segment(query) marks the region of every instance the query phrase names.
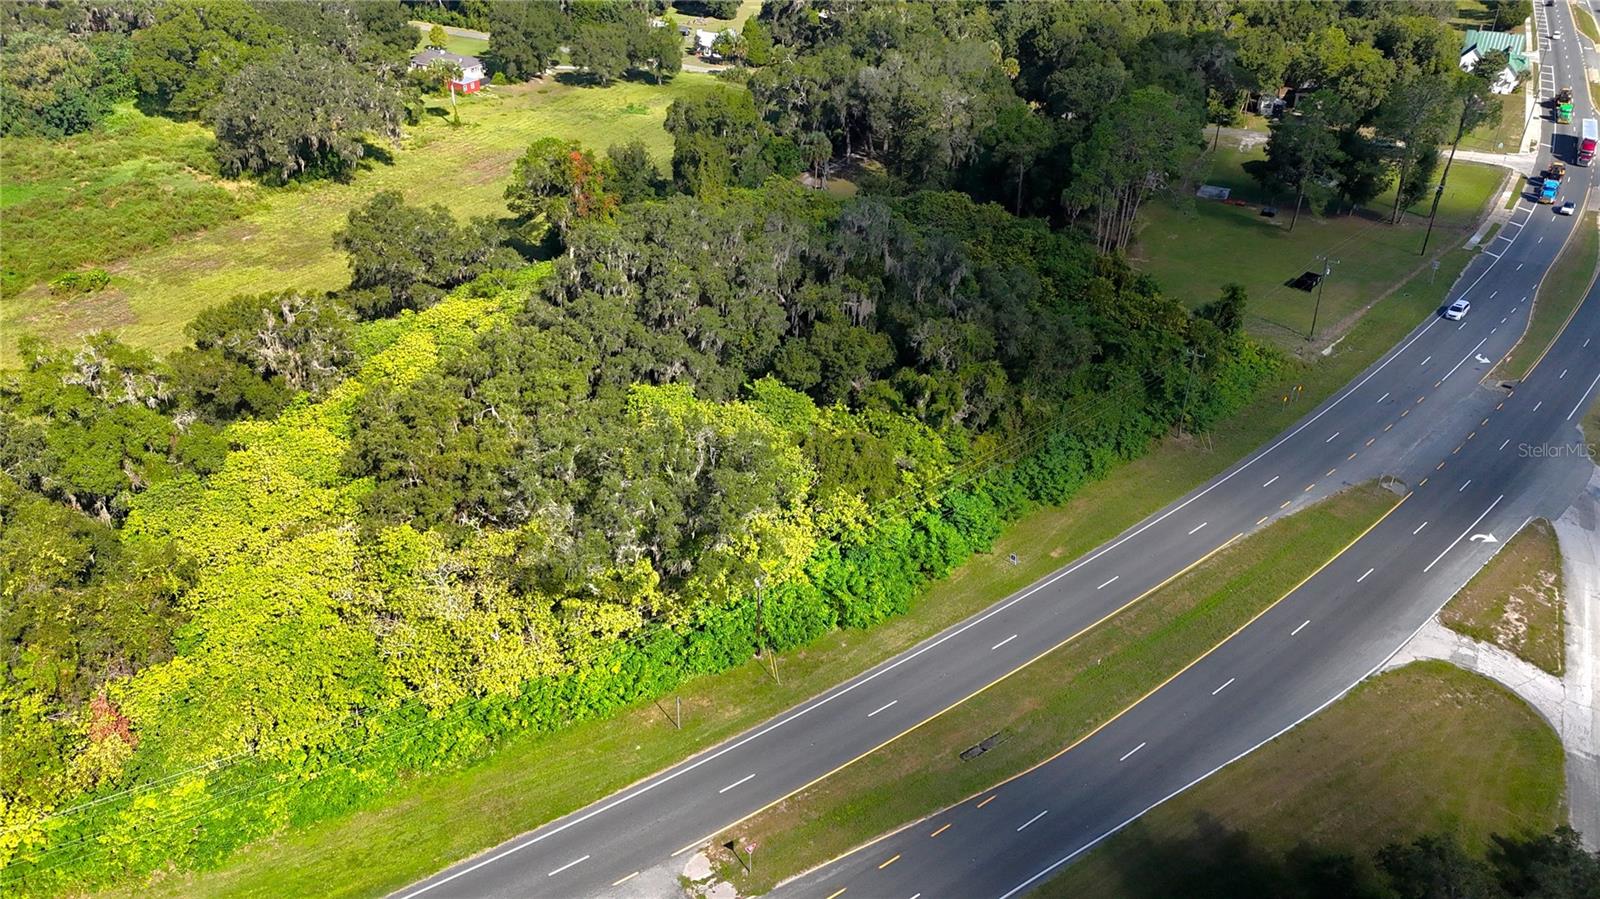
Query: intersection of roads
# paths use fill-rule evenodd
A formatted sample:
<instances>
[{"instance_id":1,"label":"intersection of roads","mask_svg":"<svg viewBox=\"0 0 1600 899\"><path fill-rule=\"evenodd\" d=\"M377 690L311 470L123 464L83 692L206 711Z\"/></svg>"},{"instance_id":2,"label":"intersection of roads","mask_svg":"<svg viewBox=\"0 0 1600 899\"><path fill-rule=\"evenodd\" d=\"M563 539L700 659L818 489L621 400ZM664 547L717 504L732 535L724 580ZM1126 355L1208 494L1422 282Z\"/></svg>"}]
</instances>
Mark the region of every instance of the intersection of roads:
<instances>
[{"instance_id":1,"label":"intersection of roads","mask_svg":"<svg viewBox=\"0 0 1600 899\"><path fill-rule=\"evenodd\" d=\"M779 887L776 896L827 899L1018 896L1134 818L1323 708L1380 667L1531 517L1558 517L1587 481L1593 465L1580 450L1578 424L1600 386L1600 303L1592 292L1530 375L1513 388L1483 381L1522 336L1539 282L1582 217L1563 217L1523 196L1493 242L1477 256L1447 298L1469 298L1473 311L1459 323L1432 316L1344 389L1254 454L1124 534L1028 588L762 725L615 794L401 891L402 897L653 896L675 883L684 858L733 825L870 752L1085 631L1236 538L1350 485L1389 476L1400 503L1363 537L1238 633L1099 729L1039 767ZM1551 142L1564 156L1581 119L1594 114L1568 8L1536 7L1544 67L1554 82L1579 87L1574 125L1544 125L1540 158L1547 161ZM1593 169L1570 166L1564 196L1586 209ZM1551 24L1568 37L1551 47Z\"/></svg>"}]
</instances>

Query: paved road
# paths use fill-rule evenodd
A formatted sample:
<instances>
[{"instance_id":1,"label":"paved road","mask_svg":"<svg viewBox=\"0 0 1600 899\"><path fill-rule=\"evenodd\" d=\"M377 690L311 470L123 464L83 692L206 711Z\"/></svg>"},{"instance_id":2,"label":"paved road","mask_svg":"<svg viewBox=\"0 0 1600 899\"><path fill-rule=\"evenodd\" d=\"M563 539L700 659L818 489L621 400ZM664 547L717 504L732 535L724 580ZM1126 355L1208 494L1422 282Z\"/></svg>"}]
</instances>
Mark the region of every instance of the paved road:
<instances>
[{"instance_id":1,"label":"paved road","mask_svg":"<svg viewBox=\"0 0 1600 899\"><path fill-rule=\"evenodd\" d=\"M1230 539L1351 484L1396 472L1416 483L1484 418L1509 422L1526 391L1497 412L1498 395L1477 383L1521 335L1536 283L1577 221L1522 202L1501 235L1473 262L1451 295L1470 297L1475 311L1462 324L1431 317L1356 381L1248 459L1091 554L973 617L819 696L697 757L399 892L403 896L653 896L674 885L683 856L731 825L897 736L1083 631ZM1297 638L1295 678L1267 678L1272 663L1219 651L1191 674L1230 659L1239 667L1203 733L1207 760L1235 754L1346 688L1368 653L1392 651L1419 621L1421 599L1387 597L1390 590L1422 596L1431 578L1464 575L1481 555L1481 545L1450 542L1499 489L1509 493L1484 518L1496 527L1528 506L1535 483L1479 477L1436 507L1448 479L1441 471L1383 525L1391 558L1361 589L1375 607L1357 616L1334 606L1283 604L1317 620ZM1061 760L1073 771L1091 771L1106 780L1070 780L1090 798L1068 805L1049 800L1055 811L1005 842L946 841L936 860L861 870L873 853L855 855L783 891L801 897L846 888L853 895L980 895L1003 892L1098 828L1109 828L1211 767L1169 757L1178 744L1139 707ZM985 809L1002 822L1021 811L1025 791L1010 789ZM1400 564L1440 550L1450 548L1427 573L1404 575ZM1093 767L1103 755L1114 760L1142 741L1141 766ZM1388 535L1419 510L1431 516L1417 535ZM1592 170L1573 168L1568 193L1586 190ZM1256 710L1264 694L1278 697L1284 711ZM1487 430L1467 443L1466 458L1477 458ZM1195 708L1151 703L1182 720ZM1260 628L1293 612L1274 611L1259 622ZM1595 357L1568 367L1593 373ZM1140 737L1122 747L1107 735ZM924 872L918 885L898 880ZM1341 560L1326 575L1354 563Z\"/></svg>"}]
</instances>

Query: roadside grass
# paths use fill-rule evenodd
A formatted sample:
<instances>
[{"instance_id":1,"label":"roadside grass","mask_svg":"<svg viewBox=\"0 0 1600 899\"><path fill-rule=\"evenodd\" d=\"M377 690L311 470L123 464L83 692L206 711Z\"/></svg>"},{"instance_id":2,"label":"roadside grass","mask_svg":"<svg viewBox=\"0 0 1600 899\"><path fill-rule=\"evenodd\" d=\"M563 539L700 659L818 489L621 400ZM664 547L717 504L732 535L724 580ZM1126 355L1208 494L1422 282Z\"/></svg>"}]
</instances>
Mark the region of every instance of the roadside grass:
<instances>
[{"instance_id":1,"label":"roadside grass","mask_svg":"<svg viewBox=\"0 0 1600 899\"><path fill-rule=\"evenodd\" d=\"M1600 268L1600 223L1595 212L1587 212L1577 224L1576 231L1538 286L1527 327L1521 339L1495 369L1495 377L1508 380L1522 380L1551 345L1583 299ZM1543 206L1533 214L1548 213Z\"/></svg>"},{"instance_id":2,"label":"roadside grass","mask_svg":"<svg viewBox=\"0 0 1600 899\"><path fill-rule=\"evenodd\" d=\"M693 24L701 29L718 31L728 28L742 30L744 23L760 12L762 0L741 0L732 19L694 16L673 4L673 11L681 23Z\"/></svg>"},{"instance_id":3,"label":"roadside grass","mask_svg":"<svg viewBox=\"0 0 1600 899\"><path fill-rule=\"evenodd\" d=\"M713 839L713 847L735 840L762 846L763 864L752 873L721 851L721 873L744 895L763 893L783 879L828 861L877 836L977 794L1052 757L1134 703L1268 609L1399 503L1398 496L1371 483L1345 490L1236 541L1097 626L867 756ZM997 733L999 744L969 761L960 758L963 751Z\"/></svg>"},{"instance_id":4,"label":"roadside grass","mask_svg":"<svg viewBox=\"0 0 1600 899\"><path fill-rule=\"evenodd\" d=\"M1202 437L1167 437L1147 454L1084 488L1065 505L1035 509L1005 531L990 554L975 557L926 591L907 614L866 631L842 630L779 657L780 686L756 662L688 683L675 695L556 733L509 739L482 761L460 770L423 772L401 781L373 806L245 847L211 871L182 874L108 893L120 897L208 896L243 897L290 895L366 896L385 893L585 805L766 720L975 613L1100 545L1237 461L1357 375L1435 309L1475 252L1456 247L1444 255L1437 277L1420 272L1375 305L1329 355L1312 362L1290 361L1280 381L1264 388L1253 403ZM664 714L675 698L683 700L684 730L675 731ZM1304 387L1299 400L1289 401L1295 386Z\"/></svg>"},{"instance_id":5,"label":"roadside grass","mask_svg":"<svg viewBox=\"0 0 1600 899\"><path fill-rule=\"evenodd\" d=\"M244 213L257 189L249 185L221 182L213 155L214 138L203 126L146 116L125 103L94 131L57 140L11 137L0 138L0 158L5 159L0 181L0 245L3 249L0 294L12 308L12 297L23 289L92 262L104 262L164 244L174 237L216 225ZM99 297L74 299L74 315L83 315L82 306L100 303ZM113 323L121 316L114 305L97 313Z\"/></svg>"},{"instance_id":6,"label":"roadside grass","mask_svg":"<svg viewBox=\"0 0 1600 899\"><path fill-rule=\"evenodd\" d=\"M1587 4L1577 3L1570 5L1574 13L1574 21L1577 28L1593 45L1600 49L1600 27L1597 27L1593 12Z\"/></svg>"},{"instance_id":7,"label":"roadside grass","mask_svg":"<svg viewBox=\"0 0 1600 899\"><path fill-rule=\"evenodd\" d=\"M1154 810L1071 864L1035 893L1046 899L1147 899L1194 894L1194 884L1207 884L1206 896L1229 895L1219 884L1237 887L1233 895L1270 895L1287 880L1301 884L1327 883L1329 854L1353 856L1357 879L1372 882L1371 855L1383 846L1433 833L1453 832L1473 855L1487 855L1491 835L1521 836L1546 831L1562 822L1564 779L1560 738L1528 705L1494 682L1440 661L1417 662L1367 681L1321 713Z\"/></svg>"},{"instance_id":8,"label":"roadside grass","mask_svg":"<svg viewBox=\"0 0 1600 899\"><path fill-rule=\"evenodd\" d=\"M1132 258L1138 268L1155 276L1167 292L1193 308L1215 299L1228 282L1244 284L1250 297L1247 327L1255 335L1296 351L1306 346L1317 295L1289 288L1286 283L1306 270L1320 270L1319 254L1340 260L1326 282L1316 329L1323 342L1348 329L1365 306L1417 269L1426 268L1428 257L1419 256L1429 206L1419 203L1396 225L1387 224L1383 197L1355 215L1320 216L1303 209L1292 233L1286 206L1275 219L1263 218L1257 209L1192 198L1146 203ZM1500 169L1457 162L1450 175L1429 249L1429 255L1443 253L1469 236L1504 177ZM1225 144L1212 154L1210 169L1200 183L1232 187L1237 198L1260 204L1267 199L1244 168L1245 163L1265 158L1262 146L1242 152Z\"/></svg>"},{"instance_id":9,"label":"roadside grass","mask_svg":"<svg viewBox=\"0 0 1600 899\"><path fill-rule=\"evenodd\" d=\"M1460 145L1461 149L1493 153L1519 153L1522 149L1522 139L1526 130L1528 114L1524 93L1530 86L1538 83L1538 77L1534 74L1524 80L1523 88L1510 94L1494 95L1501 108L1501 113L1498 121L1483 125L1463 136ZM1543 114L1545 109L1536 104L1532 112L1535 116Z\"/></svg>"},{"instance_id":10,"label":"roadside grass","mask_svg":"<svg viewBox=\"0 0 1600 899\"><path fill-rule=\"evenodd\" d=\"M482 39L452 34L447 31L443 49L453 53L481 58L489 49L489 41ZM414 20L410 23L419 28L420 38L416 51L419 52L431 46L429 42L429 32L433 24L420 20Z\"/></svg>"},{"instance_id":11,"label":"roadside grass","mask_svg":"<svg viewBox=\"0 0 1600 899\"><path fill-rule=\"evenodd\" d=\"M1590 458L1600 464L1600 396L1597 396L1580 423L1589 451Z\"/></svg>"},{"instance_id":12,"label":"roadside grass","mask_svg":"<svg viewBox=\"0 0 1600 899\"><path fill-rule=\"evenodd\" d=\"M112 273L111 287L89 298L57 299L39 282L8 298L0 312L0 366L16 365L15 336L27 331L57 341L107 327L132 344L163 353L183 346L183 326L200 310L238 295L293 288L332 290L347 282L346 257L331 242L349 212L381 190L400 190L410 203L442 204L458 217L506 215L502 193L513 162L533 140L549 135L570 136L602 153L611 144L642 138L664 168L671 154L671 138L662 127L668 105L676 99L723 88L712 76L685 73L663 86L629 81L602 88L566 85L554 79L491 88L460 100L461 126L448 124L448 99L432 100L433 115L411 130L390 161L370 158L347 183L322 181L271 189L248 187L248 209L236 203L207 218L196 218L197 204L176 190L157 194L140 205L93 212L102 228L88 229L59 215L36 225L12 219L13 208L6 208L6 265L35 254L61 254L61 246L86 246L74 255L75 262L96 262ZM98 176L106 164L89 156L63 161L48 181L13 172L7 144L7 188L42 206L61 202L66 185ZM173 128L187 141L198 142L195 130L129 112L157 135L147 139L159 147ZM170 237L206 227L210 230L176 242ZM171 227L163 225L168 207L179 212ZM42 271L18 279L33 282L47 277ZM134 239L151 229L160 229L157 237ZM226 192L193 178L196 187ZM25 255L21 247L40 247Z\"/></svg>"},{"instance_id":13,"label":"roadside grass","mask_svg":"<svg viewBox=\"0 0 1600 899\"><path fill-rule=\"evenodd\" d=\"M1477 640L1500 647L1554 675L1561 676L1564 670L1564 639L1562 559L1555 533L1549 521L1536 518L1515 537L1450 600L1441 613L1441 621L1449 628Z\"/></svg>"}]
</instances>

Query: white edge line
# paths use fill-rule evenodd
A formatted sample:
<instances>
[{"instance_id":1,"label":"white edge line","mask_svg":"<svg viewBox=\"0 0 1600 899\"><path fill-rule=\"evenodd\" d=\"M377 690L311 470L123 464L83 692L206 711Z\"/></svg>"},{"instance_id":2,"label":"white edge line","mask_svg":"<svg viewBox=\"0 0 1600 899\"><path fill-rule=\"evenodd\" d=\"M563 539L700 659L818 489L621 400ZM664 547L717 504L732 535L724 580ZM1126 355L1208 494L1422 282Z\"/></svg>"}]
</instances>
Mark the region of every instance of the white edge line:
<instances>
[{"instance_id":1,"label":"white edge line","mask_svg":"<svg viewBox=\"0 0 1600 899\"><path fill-rule=\"evenodd\" d=\"M1363 681L1382 670L1443 608L1476 572L1467 575L1455 590L1449 591L1439 606L1383 659L1347 686L1295 721L1175 790L1040 871L1002 895L997 899L1011 899L1054 871L1126 827L1149 812L1293 729L1342 698ZM1526 521L1512 535L1513 539L1526 525ZM1496 549L1496 554L1506 544L1500 543Z\"/></svg>"},{"instance_id":2,"label":"white edge line","mask_svg":"<svg viewBox=\"0 0 1600 899\"><path fill-rule=\"evenodd\" d=\"M1420 339L1442 319L1431 314L1414 334L1358 380L1304 422L1181 503L1019 594L925 644L886 662L797 711L638 787L577 817L528 838L467 867L401 895L398 899L411 899L582 823L669 782L819 708L957 636L1113 550L1205 496L1297 436L1360 389ZM1492 262L1457 298L1469 294L1496 264Z\"/></svg>"},{"instance_id":3,"label":"white edge line","mask_svg":"<svg viewBox=\"0 0 1600 899\"><path fill-rule=\"evenodd\" d=\"M1585 392L1582 398L1565 419L1569 422L1584 405L1595 388L1596 384L1600 384L1600 374L1597 374L1596 378Z\"/></svg>"},{"instance_id":4,"label":"white edge line","mask_svg":"<svg viewBox=\"0 0 1600 899\"><path fill-rule=\"evenodd\" d=\"M1505 497L1502 493L1454 540L1427 566L1423 569L1423 573L1427 573L1435 565L1478 525L1497 505Z\"/></svg>"}]
</instances>

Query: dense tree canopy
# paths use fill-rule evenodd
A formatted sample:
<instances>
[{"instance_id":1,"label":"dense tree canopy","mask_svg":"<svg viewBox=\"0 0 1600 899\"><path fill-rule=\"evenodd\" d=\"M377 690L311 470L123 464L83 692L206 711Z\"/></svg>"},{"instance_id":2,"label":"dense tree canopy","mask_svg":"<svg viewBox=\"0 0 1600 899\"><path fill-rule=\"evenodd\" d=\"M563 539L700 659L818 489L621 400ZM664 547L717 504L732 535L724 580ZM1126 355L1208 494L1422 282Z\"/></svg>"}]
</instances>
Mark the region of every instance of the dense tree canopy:
<instances>
[{"instance_id":1,"label":"dense tree canopy","mask_svg":"<svg viewBox=\"0 0 1600 899\"><path fill-rule=\"evenodd\" d=\"M398 88L362 71L350 62L317 49L298 49L249 65L227 80L213 111L222 171L231 175L250 173L281 183L307 175L346 175L353 169L365 154L366 138L398 140L404 105Z\"/></svg>"}]
</instances>

